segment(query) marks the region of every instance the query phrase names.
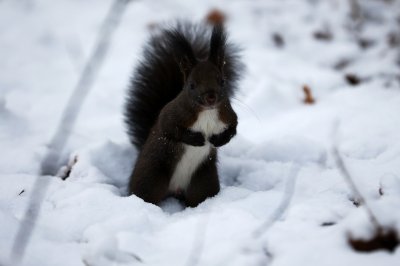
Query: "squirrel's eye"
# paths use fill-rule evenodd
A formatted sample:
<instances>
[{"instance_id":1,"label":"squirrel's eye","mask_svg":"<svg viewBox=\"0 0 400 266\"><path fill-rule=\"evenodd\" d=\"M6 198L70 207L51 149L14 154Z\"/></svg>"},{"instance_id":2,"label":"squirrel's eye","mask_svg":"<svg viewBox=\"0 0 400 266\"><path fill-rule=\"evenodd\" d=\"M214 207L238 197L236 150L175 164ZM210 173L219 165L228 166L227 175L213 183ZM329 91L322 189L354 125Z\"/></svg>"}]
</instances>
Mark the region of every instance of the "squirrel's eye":
<instances>
[{"instance_id":1,"label":"squirrel's eye","mask_svg":"<svg viewBox=\"0 0 400 266\"><path fill-rule=\"evenodd\" d=\"M222 78L220 80L220 85L223 86L225 85L225 80L226 79Z\"/></svg>"},{"instance_id":2,"label":"squirrel's eye","mask_svg":"<svg viewBox=\"0 0 400 266\"><path fill-rule=\"evenodd\" d=\"M195 89L195 85L192 81L192 83L190 83L189 88L190 86L190 90L194 90Z\"/></svg>"}]
</instances>

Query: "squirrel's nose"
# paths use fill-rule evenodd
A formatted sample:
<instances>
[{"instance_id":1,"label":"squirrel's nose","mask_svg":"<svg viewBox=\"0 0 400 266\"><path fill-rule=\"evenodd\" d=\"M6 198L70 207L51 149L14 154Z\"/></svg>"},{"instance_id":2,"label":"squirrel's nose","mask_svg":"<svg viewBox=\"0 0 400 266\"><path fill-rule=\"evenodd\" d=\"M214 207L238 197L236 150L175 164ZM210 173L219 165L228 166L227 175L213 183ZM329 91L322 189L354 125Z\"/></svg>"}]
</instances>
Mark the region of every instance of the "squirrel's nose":
<instances>
[{"instance_id":1,"label":"squirrel's nose","mask_svg":"<svg viewBox=\"0 0 400 266\"><path fill-rule=\"evenodd\" d=\"M205 94L204 99L205 103L208 105L214 105L217 101L217 94L213 92L209 92Z\"/></svg>"}]
</instances>

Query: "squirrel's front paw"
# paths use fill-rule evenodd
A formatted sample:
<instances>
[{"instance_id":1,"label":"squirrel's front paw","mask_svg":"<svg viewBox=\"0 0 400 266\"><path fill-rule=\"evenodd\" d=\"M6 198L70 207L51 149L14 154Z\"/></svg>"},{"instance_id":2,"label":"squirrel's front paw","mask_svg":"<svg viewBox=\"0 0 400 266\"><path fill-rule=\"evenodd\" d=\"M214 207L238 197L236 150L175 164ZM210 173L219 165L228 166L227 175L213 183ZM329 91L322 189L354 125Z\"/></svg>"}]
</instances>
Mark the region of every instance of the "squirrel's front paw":
<instances>
[{"instance_id":1,"label":"squirrel's front paw","mask_svg":"<svg viewBox=\"0 0 400 266\"><path fill-rule=\"evenodd\" d=\"M221 134L217 134L219 135L213 135L209 138L209 142L215 147L219 147L222 146L228 142L229 142L229 139L223 138Z\"/></svg>"},{"instance_id":2,"label":"squirrel's front paw","mask_svg":"<svg viewBox=\"0 0 400 266\"><path fill-rule=\"evenodd\" d=\"M235 136L236 132L236 129L234 128L229 128L223 132L219 134L212 135L209 139L209 142L215 147L219 147L224 145L228 143L233 136Z\"/></svg>"},{"instance_id":3,"label":"squirrel's front paw","mask_svg":"<svg viewBox=\"0 0 400 266\"><path fill-rule=\"evenodd\" d=\"M205 145L205 139L202 133L200 132L196 132L189 130L188 130L183 134L182 138L182 142L183 142L186 144L193 146L201 146Z\"/></svg>"}]
</instances>

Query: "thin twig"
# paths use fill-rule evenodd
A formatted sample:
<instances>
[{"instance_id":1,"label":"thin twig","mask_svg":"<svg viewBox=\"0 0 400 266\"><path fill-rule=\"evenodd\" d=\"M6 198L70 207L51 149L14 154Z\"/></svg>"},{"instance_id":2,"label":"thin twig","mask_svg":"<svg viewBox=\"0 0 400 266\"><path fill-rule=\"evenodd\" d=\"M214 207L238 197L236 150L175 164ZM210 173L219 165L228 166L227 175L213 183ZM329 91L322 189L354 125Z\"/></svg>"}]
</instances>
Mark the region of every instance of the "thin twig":
<instances>
[{"instance_id":1,"label":"thin twig","mask_svg":"<svg viewBox=\"0 0 400 266\"><path fill-rule=\"evenodd\" d=\"M194 244L193 244L191 253L190 253L185 265L190 266L194 266L198 265L202 253L204 248L205 236L208 223L210 214L207 214L203 219L199 219L198 225L197 232L194 239Z\"/></svg>"},{"instance_id":2,"label":"thin twig","mask_svg":"<svg viewBox=\"0 0 400 266\"><path fill-rule=\"evenodd\" d=\"M294 194L299 167L297 164L293 164L290 170L286 183L284 193L280 202L278 206L268 220L267 220L262 224L255 230L253 232L253 237L258 238L264 234L273 224L281 218L290 204L291 201Z\"/></svg>"},{"instance_id":3,"label":"thin twig","mask_svg":"<svg viewBox=\"0 0 400 266\"><path fill-rule=\"evenodd\" d=\"M350 10L350 16L352 20L356 23L356 27L357 27L361 24L363 19L363 15L360 4L359 4L358 0L349 0Z\"/></svg>"},{"instance_id":4,"label":"thin twig","mask_svg":"<svg viewBox=\"0 0 400 266\"><path fill-rule=\"evenodd\" d=\"M336 146L336 144L333 148L333 152L332 152L334 156L335 162L340 172L345 179L350 188L353 192L355 196L359 201L361 205L364 205L368 215L371 221L375 227L377 229L381 229L382 227L379 223L376 217L369 206L368 205L365 199L362 195L360 191L357 187L352 178Z\"/></svg>"},{"instance_id":5,"label":"thin twig","mask_svg":"<svg viewBox=\"0 0 400 266\"><path fill-rule=\"evenodd\" d=\"M48 146L49 150L42 162L40 172L41 170L41 175L54 175L57 171L60 158L60 154L68 140L71 131L75 123L83 103L92 86L101 65L109 48L112 34L118 25L125 7L130 0L115 0L109 11L104 21L100 30L98 39L94 50L84 68L82 72L79 80L65 108L57 130Z\"/></svg>"},{"instance_id":6,"label":"thin twig","mask_svg":"<svg viewBox=\"0 0 400 266\"><path fill-rule=\"evenodd\" d=\"M358 0L348 0L350 8L350 29L356 41L360 41L360 31L363 25L364 21L364 15L360 4Z\"/></svg>"},{"instance_id":7,"label":"thin twig","mask_svg":"<svg viewBox=\"0 0 400 266\"><path fill-rule=\"evenodd\" d=\"M288 174L282 198L278 205L270 217L265 221L249 234L250 239L252 243L256 243L257 246L261 246L263 251L267 258L271 256L269 252L267 247L260 241L262 241L261 237L283 216L289 206L294 195L297 177L299 170L299 164L293 163ZM246 241L243 245L243 249L246 250L248 249L248 244L247 246Z\"/></svg>"},{"instance_id":8,"label":"thin twig","mask_svg":"<svg viewBox=\"0 0 400 266\"><path fill-rule=\"evenodd\" d=\"M338 149L338 132L340 124L340 120L335 120L332 130L332 135L331 137L333 141L332 149L332 153L337 167L355 196L358 200L360 204L364 205L368 215L371 221L378 231L383 228L379 223L376 217L369 206L365 198L360 191L355 183L342 158Z\"/></svg>"},{"instance_id":9,"label":"thin twig","mask_svg":"<svg viewBox=\"0 0 400 266\"><path fill-rule=\"evenodd\" d=\"M92 86L94 80L109 48L112 34L118 25L120 21L127 4L131 0L114 0L114 1L105 19L102 24L94 50L86 64L82 72L79 80L64 110L62 117L55 133L48 146L48 151L41 162L40 169L40 176L47 175L55 175L60 161L60 154L63 150L68 140L82 106L83 102ZM45 178L37 177L33 186L27 208L16 235L11 252L11 265L18 265L22 260L40 211L41 205L50 182L50 178Z\"/></svg>"}]
</instances>

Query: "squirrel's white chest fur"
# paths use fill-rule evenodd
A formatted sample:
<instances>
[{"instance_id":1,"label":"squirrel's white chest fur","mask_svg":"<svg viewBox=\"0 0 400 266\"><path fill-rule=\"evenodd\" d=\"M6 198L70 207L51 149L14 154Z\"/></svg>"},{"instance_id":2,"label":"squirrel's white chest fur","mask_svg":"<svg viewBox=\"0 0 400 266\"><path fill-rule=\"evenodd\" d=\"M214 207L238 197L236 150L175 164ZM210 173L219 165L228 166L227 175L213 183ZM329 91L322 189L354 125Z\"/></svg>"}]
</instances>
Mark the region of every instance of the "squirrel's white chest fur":
<instances>
[{"instance_id":1,"label":"squirrel's white chest fur","mask_svg":"<svg viewBox=\"0 0 400 266\"><path fill-rule=\"evenodd\" d=\"M198 118L194 124L192 125L191 130L195 131L202 132L207 140L211 135L220 133L225 129L227 125L220 120L218 112L217 108L213 109L205 110L199 113Z\"/></svg>"},{"instance_id":2,"label":"squirrel's white chest fur","mask_svg":"<svg viewBox=\"0 0 400 266\"><path fill-rule=\"evenodd\" d=\"M179 190L185 190L189 184L193 174L201 163L208 158L211 149L211 145L208 140L211 135L220 133L228 126L219 119L218 109L203 110L198 116L196 122L192 125L191 130L198 132L202 132L206 140L205 145L199 147L183 144L184 148L183 154L180 160L177 164L169 184L169 190L172 192L176 192Z\"/></svg>"}]
</instances>

